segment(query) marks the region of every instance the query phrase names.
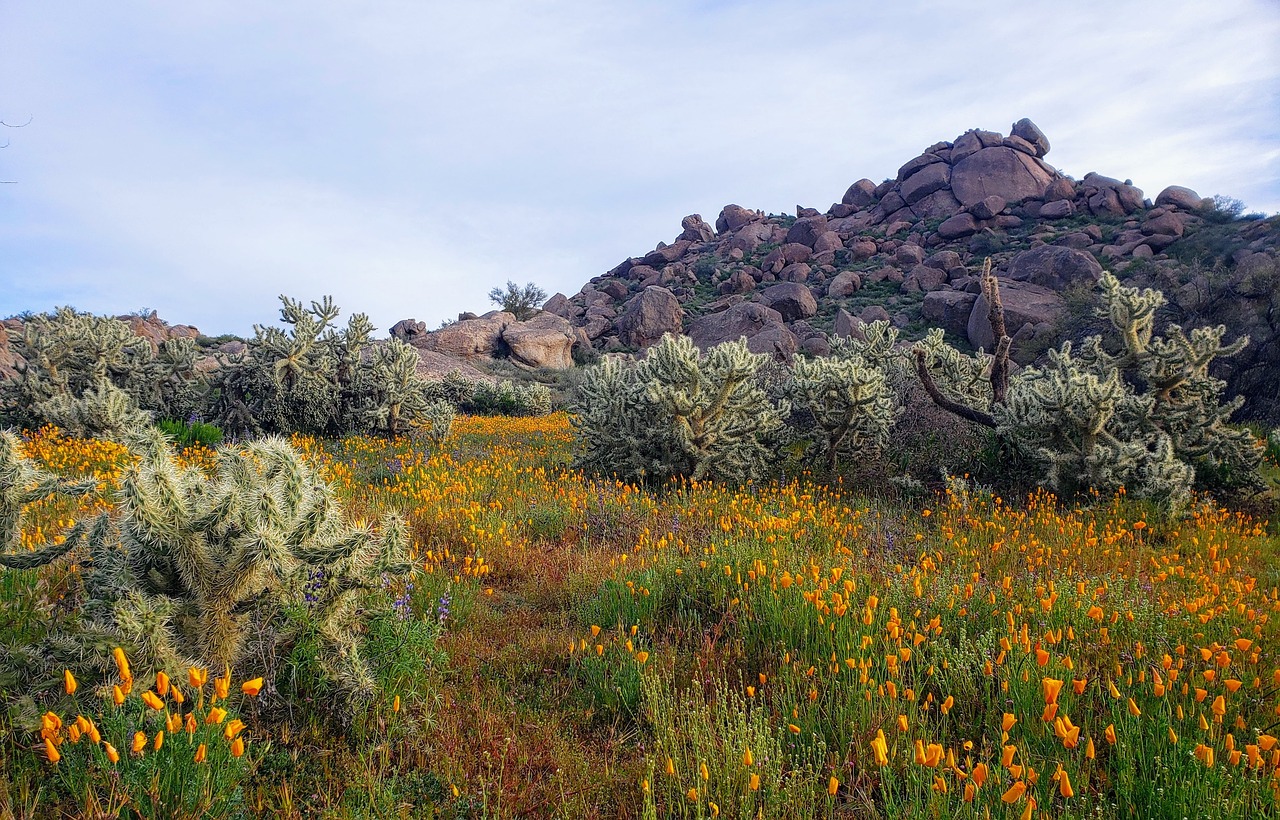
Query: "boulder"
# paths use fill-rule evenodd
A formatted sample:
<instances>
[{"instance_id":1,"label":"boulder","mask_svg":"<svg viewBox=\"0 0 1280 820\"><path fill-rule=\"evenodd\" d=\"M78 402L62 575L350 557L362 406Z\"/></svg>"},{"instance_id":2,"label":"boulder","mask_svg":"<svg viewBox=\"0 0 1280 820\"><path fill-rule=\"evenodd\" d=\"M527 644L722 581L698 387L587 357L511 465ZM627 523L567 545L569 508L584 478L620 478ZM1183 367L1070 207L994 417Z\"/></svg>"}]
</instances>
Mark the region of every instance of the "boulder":
<instances>
[{"instance_id":1,"label":"boulder","mask_svg":"<svg viewBox=\"0 0 1280 820\"><path fill-rule=\"evenodd\" d=\"M735 231L748 224L763 219L763 215L756 211L749 210L735 204L729 204L723 208L716 222L716 230L721 233L728 231Z\"/></svg>"},{"instance_id":2,"label":"boulder","mask_svg":"<svg viewBox=\"0 0 1280 820\"><path fill-rule=\"evenodd\" d=\"M668 289L658 286L648 286L628 302L622 314L615 323L619 338L625 344L634 348L645 348L658 341L665 333L681 333L683 326L684 312L676 296Z\"/></svg>"},{"instance_id":3,"label":"boulder","mask_svg":"<svg viewBox=\"0 0 1280 820\"><path fill-rule=\"evenodd\" d=\"M530 367L561 370L573 368L572 348L577 339L577 331L566 319L545 311L526 321L509 324L503 329L501 336L513 361Z\"/></svg>"},{"instance_id":4,"label":"boulder","mask_svg":"<svg viewBox=\"0 0 1280 820\"><path fill-rule=\"evenodd\" d=\"M715 239L715 230L704 221L700 214L692 214L684 217L681 224L682 232L679 239L693 242L708 241Z\"/></svg>"},{"instance_id":5,"label":"boulder","mask_svg":"<svg viewBox=\"0 0 1280 820\"><path fill-rule=\"evenodd\" d=\"M905 179L899 187L899 194L907 205L911 205L923 199L929 194L947 187L950 181L950 166L940 160L924 166Z\"/></svg>"},{"instance_id":6,"label":"boulder","mask_svg":"<svg viewBox=\"0 0 1280 820\"><path fill-rule=\"evenodd\" d=\"M1195 191L1182 186L1169 186L1159 193L1155 201L1155 206L1170 206L1193 212L1198 211L1203 207L1203 201Z\"/></svg>"},{"instance_id":7,"label":"boulder","mask_svg":"<svg viewBox=\"0 0 1280 820\"><path fill-rule=\"evenodd\" d=\"M850 247L855 262L860 262L869 259L878 252L878 245L872 240L865 239L854 242Z\"/></svg>"},{"instance_id":8,"label":"boulder","mask_svg":"<svg viewBox=\"0 0 1280 820\"><path fill-rule=\"evenodd\" d=\"M825 216L818 215L800 218L796 220L787 232L785 240L787 244L800 244L812 249L819 237L828 232L827 220Z\"/></svg>"},{"instance_id":9,"label":"boulder","mask_svg":"<svg viewBox=\"0 0 1280 820\"><path fill-rule=\"evenodd\" d=\"M919 263L907 273L902 284L902 290L909 293L914 292L927 292L939 290L946 287L948 275L943 271Z\"/></svg>"},{"instance_id":10,"label":"boulder","mask_svg":"<svg viewBox=\"0 0 1280 820\"><path fill-rule=\"evenodd\" d=\"M421 336L426 333L426 324L423 322L410 318L398 321L391 327L389 333L391 337L412 344L412 340Z\"/></svg>"},{"instance_id":11,"label":"boulder","mask_svg":"<svg viewBox=\"0 0 1280 820\"><path fill-rule=\"evenodd\" d=\"M860 313L859 318L865 323L871 323L877 321L889 321L890 317L886 309L879 305L871 305L866 308Z\"/></svg>"},{"instance_id":12,"label":"boulder","mask_svg":"<svg viewBox=\"0 0 1280 820\"><path fill-rule=\"evenodd\" d=\"M1081 284L1092 287L1100 280L1103 272L1102 267L1091 254L1068 247L1053 245L1043 245L1019 253L1010 262L1005 276L1012 280L1023 281L1059 292Z\"/></svg>"},{"instance_id":13,"label":"boulder","mask_svg":"<svg viewBox=\"0 0 1280 820\"><path fill-rule=\"evenodd\" d=\"M542 307L543 311L557 315L567 319L571 319L581 314L581 309L576 307L564 294L558 292L551 297Z\"/></svg>"},{"instance_id":14,"label":"boulder","mask_svg":"<svg viewBox=\"0 0 1280 820\"><path fill-rule=\"evenodd\" d=\"M1144 209L1144 195L1142 190L1130 184L1126 183L1116 188L1117 197L1126 214L1134 214Z\"/></svg>"},{"instance_id":15,"label":"boulder","mask_svg":"<svg viewBox=\"0 0 1280 820\"><path fill-rule=\"evenodd\" d=\"M783 324L774 324L766 327L751 337L747 341L748 350L753 353L762 354L769 354L781 359L790 359L796 352L798 348L798 341L795 335Z\"/></svg>"},{"instance_id":16,"label":"boulder","mask_svg":"<svg viewBox=\"0 0 1280 820\"><path fill-rule=\"evenodd\" d=\"M982 149L983 145L979 139L976 132L971 131L962 135L956 139L951 150L951 163L954 164Z\"/></svg>"},{"instance_id":17,"label":"boulder","mask_svg":"<svg viewBox=\"0 0 1280 820\"><path fill-rule=\"evenodd\" d=\"M997 195L992 195L983 199L969 207L969 212L978 220L991 219L1000 214L1005 208L1007 204L1003 198Z\"/></svg>"},{"instance_id":18,"label":"boulder","mask_svg":"<svg viewBox=\"0 0 1280 820\"><path fill-rule=\"evenodd\" d=\"M950 183L952 192L963 205L971 206L989 196L998 195L1012 205L1028 199L1042 199L1055 178L1032 157L1007 147L1000 146L981 149L952 166Z\"/></svg>"},{"instance_id":19,"label":"boulder","mask_svg":"<svg viewBox=\"0 0 1280 820\"><path fill-rule=\"evenodd\" d=\"M925 255L924 249L918 245L909 242L903 244L896 249L894 253L894 260L897 265L902 268L908 268L923 262Z\"/></svg>"},{"instance_id":20,"label":"boulder","mask_svg":"<svg viewBox=\"0 0 1280 820\"><path fill-rule=\"evenodd\" d=\"M875 200L875 184L869 180L864 178L852 184L841 199L842 203L860 209L869 206Z\"/></svg>"},{"instance_id":21,"label":"boulder","mask_svg":"<svg viewBox=\"0 0 1280 820\"><path fill-rule=\"evenodd\" d=\"M644 256L643 260L646 265L657 267L673 262L681 258L687 251L692 243L682 239L669 246L659 242L659 247ZM635 278L633 270L631 278Z\"/></svg>"},{"instance_id":22,"label":"boulder","mask_svg":"<svg viewBox=\"0 0 1280 820\"><path fill-rule=\"evenodd\" d=\"M494 311L482 317L457 321L447 326L414 339L412 343L415 347L453 357L465 359L492 358L502 349L502 332L508 325L516 322L512 313Z\"/></svg>"},{"instance_id":23,"label":"boulder","mask_svg":"<svg viewBox=\"0 0 1280 820\"><path fill-rule=\"evenodd\" d=\"M465 360L458 359L439 352L427 350L417 347L419 360L415 369L416 375L426 380L441 380L452 373L456 373L472 381L495 383L496 379L474 367Z\"/></svg>"},{"instance_id":24,"label":"boulder","mask_svg":"<svg viewBox=\"0 0 1280 820\"><path fill-rule=\"evenodd\" d=\"M801 262L788 265L778 273L777 277L780 281L799 283L807 281L812 269L808 264Z\"/></svg>"},{"instance_id":25,"label":"boulder","mask_svg":"<svg viewBox=\"0 0 1280 820\"><path fill-rule=\"evenodd\" d=\"M1183 235L1185 228L1185 221L1183 216L1175 211L1168 211L1145 221L1141 227L1141 233L1148 236L1158 234L1179 237Z\"/></svg>"},{"instance_id":26,"label":"boulder","mask_svg":"<svg viewBox=\"0 0 1280 820\"><path fill-rule=\"evenodd\" d=\"M947 187L931 193L910 206L910 210L918 219L944 219L960 211L962 206Z\"/></svg>"},{"instance_id":27,"label":"boulder","mask_svg":"<svg viewBox=\"0 0 1280 820\"><path fill-rule=\"evenodd\" d=\"M844 248L844 244L839 235L833 231L828 231L818 236L813 245L814 254L830 253Z\"/></svg>"},{"instance_id":28,"label":"boulder","mask_svg":"<svg viewBox=\"0 0 1280 820\"><path fill-rule=\"evenodd\" d=\"M612 300L619 301L625 299L629 293L629 287L625 281L614 279L606 282L599 286L600 292L607 294ZM646 266L638 266L631 271L633 272L643 270L649 271L648 275L644 277L655 276L659 273L655 270Z\"/></svg>"},{"instance_id":29,"label":"boulder","mask_svg":"<svg viewBox=\"0 0 1280 820\"><path fill-rule=\"evenodd\" d=\"M765 305L753 302L739 302L720 312L706 314L691 321L687 333L698 347L704 350L721 343L742 338L750 339L768 328L781 327L785 330L781 314Z\"/></svg>"},{"instance_id":30,"label":"boulder","mask_svg":"<svg viewBox=\"0 0 1280 820\"><path fill-rule=\"evenodd\" d=\"M836 336L847 338L863 338L863 327L865 323L862 319L855 317L841 307L837 312L834 322L833 330Z\"/></svg>"},{"instance_id":31,"label":"boulder","mask_svg":"<svg viewBox=\"0 0 1280 820\"><path fill-rule=\"evenodd\" d=\"M1065 177L1059 176L1048 187L1043 198L1047 202L1052 202L1060 200L1073 200L1076 195L1076 187L1073 181Z\"/></svg>"},{"instance_id":32,"label":"boulder","mask_svg":"<svg viewBox=\"0 0 1280 820\"><path fill-rule=\"evenodd\" d=\"M718 289L720 293L725 295L747 293L754 289L756 285L756 281L745 269L740 269L735 271L723 282L719 285Z\"/></svg>"},{"instance_id":33,"label":"boulder","mask_svg":"<svg viewBox=\"0 0 1280 820\"><path fill-rule=\"evenodd\" d=\"M926 293L922 306L922 316L932 325L942 328L947 332L960 337L966 337L969 319L977 296L971 293L947 289L941 289Z\"/></svg>"},{"instance_id":34,"label":"boulder","mask_svg":"<svg viewBox=\"0 0 1280 820\"><path fill-rule=\"evenodd\" d=\"M1073 203L1070 199L1060 199L1051 202L1047 202L1041 206L1038 216L1042 219L1061 219L1075 214L1075 207Z\"/></svg>"},{"instance_id":35,"label":"boulder","mask_svg":"<svg viewBox=\"0 0 1280 820\"><path fill-rule=\"evenodd\" d=\"M938 226L938 234L944 239L950 240L965 237L977 232L978 228L974 215L968 213L959 213L947 219Z\"/></svg>"},{"instance_id":36,"label":"boulder","mask_svg":"<svg viewBox=\"0 0 1280 820\"><path fill-rule=\"evenodd\" d=\"M1039 325L1045 323L1056 324L1065 312L1065 304L1057 292L1041 286L1001 278L1000 283L1000 294L1005 313L1006 329L1012 335L1025 324ZM994 348L994 339L988 317L989 306L985 296L979 294L976 298L966 326L967 337L972 345L990 351Z\"/></svg>"},{"instance_id":37,"label":"boulder","mask_svg":"<svg viewBox=\"0 0 1280 820\"><path fill-rule=\"evenodd\" d=\"M811 291L801 283L785 282L768 287L760 293L764 304L778 312L785 321L809 318L817 313L817 303Z\"/></svg>"},{"instance_id":38,"label":"boulder","mask_svg":"<svg viewBox=\"0 0 1280 820\"><path fill-rule=\"evenodd\" d=\"M1043 157L1050 151L1050 144L1043 132L1029 119L1023 118L1013 124L1011 130L1011 135L1027 142L1032 146L1036 157Z\"/></svg>"},{"instance_id":39,"label":"boulder","mask_svg":"<svg viewBox=\"0 0 1280 820\"><path fill-rule=\"evenodd\" d=\"M834 276L827 286L827 297L835 299L842 299L847 298L856 292L861 288L861 277L855 271L844 271Z\"/></svg>"},{"instance_id":40,"label":"boulder","mask_svg":"<svg viewBox=\"0 0 1280 820\"><path fill-rule=\"evenodd\" d=\"M936 154L929 151L927 151L911 160L900 167L896 178L898 182L903 182L916 173L928 165L942 163L944 159Z\"/></svg>"}]
</instances>

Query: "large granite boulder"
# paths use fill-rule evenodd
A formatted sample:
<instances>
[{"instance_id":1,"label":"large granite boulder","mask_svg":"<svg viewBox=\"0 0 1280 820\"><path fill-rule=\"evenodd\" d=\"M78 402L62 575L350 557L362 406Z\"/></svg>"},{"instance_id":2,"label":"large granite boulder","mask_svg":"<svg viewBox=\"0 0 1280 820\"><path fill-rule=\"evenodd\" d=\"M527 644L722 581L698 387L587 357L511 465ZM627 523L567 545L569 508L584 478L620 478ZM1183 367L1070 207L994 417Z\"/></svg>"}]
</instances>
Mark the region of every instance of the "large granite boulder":
<instances>
[{"instance_id":1,"label":"large granite boulder","mask_svg":"<svg viewBox=\"0 0 1280 820\"><path fill-rule=\"evenodd\" d=\"M1015 204L1031 199L1043 199L1055 176L1034 158L1012 148L997 146L979 150L956 163L951 169L950 182L952 193L964 206L971 206L992 195L1002 197L1007 203Z\"/></svg>"},{"instance_id":2,"label":"large granite boulder","mask_svg":"<svg viewBox=\"0 0 1280 820\"><path fill-rule=\"evenodd\" d=\"M507 326L515 321L515 316L509 312L493 311L480 317L458 321L440 329L415 338L411 342L415 347L462 359L493 358L502 348L502 333Z\"/></svg>"},{"instance_id":3,"label":"large granite boulder","mask_svg":"<svg viewBox=\"0 0 1280 820\"><path fill-rule=\"evenodd\" d=\"M923 317L933 326L942 328L947 332L960 337L967 337L969 319L977 296L972 293L947 289L941 289L926 293L922 307Z\"/></svg>"},{"instance_id":4,"label":"large granite boulder","mask_svg":"<svg viewBox=\"0 0 1280 820\"><path fill-rule=\"evenodd\" d=\"M421 337L427 332L425 323L411 318L400 320L393 325L389 331L391 338L398 339L404 342L412 344L412 340Z\"/></svg>"},{"instance_id":5,"label":"large granite boulder","mask_svg":"<svg viewBox=\"0 0 1280 820\"><path fill-rule=\"evenodd\" d=\"M739 302L721 312L705 315L692 321L688 329L688 334L699 348L704 350L721 343L746 337L750 346L754 338L763 334L761 341L755 347L768 346L771 350L758 352L772 352L773 344L789 333L779 312L759 303Z\"/></svg>"},{"instance_id":6,"label":"large granite boulder","mask_svg":"<svg viewBox=\"0 0 1280 820\"><path fill-rule=\"evenodd\" d=\"M511 359L526 366L559 370L573 368L572 348L578 337L577 331L565 318L543 311L526 321L509 324L503 329L501 337L506 346Z\"/></svg>"},{"instance_id":7,"label":"large granite boulder","mask_svg":"<svg viewBox=\"0 0 1280 820\"><path fill-rule=\"evenodd\" d=\"M1160 192L1155 201L1155 206L1170 206L1193 212L1201 210L1203 206L1203 200L1194 190L1181 186L1169 186Z\"/></svg>"},{"instance_id":8,"label":"large granite boulder","mask_svg":"<svg viewBox=\"0 0 1280 820\"><path fill-rule=\"evenodd\" d=\"M791 282L783 282L764 289L760 294L765 305L777 311L786 322L809 318L817 313L817 303L810 289L802 284Z\"/></svg>"},{"instance_id":9,"label":"large granite boulder","mask_svg":"<svg viewBox=\"0 0 1280 820\"><path fill-rule=\"evenodd\" d=\"M683 326L684 312L677 297L665 287L650 286L630 300L615 324L619 337L623 343L635 348L646 348L659 340L667 333L680 333Z\"/></svg>"},{"instance_id":10,"label":"large granite boulder","mask_svg":"<svg viewBox=\"0 0 1280 820\"><path fill-rule=\"evenodd\" d=\"M1005 314L1006 332L1013 337L1027 324L1034 326L1057 324L1065 312L1065 303L1056 291L1035 284L1000 278L1000 295ZM976 298L967 323L966 334L971 344L989 351L993 350L995 341L988 318L989 305L984 295L979 294Z\"/></svg>"},{"instance_id":11,"label":"large granite boulder","mask_svg":"<svg viewBox=\"0 0 1280 820\"><path fill-rule=\"evenodd\" d=\"M1093 286L1100 280L1103 272L1102 267L1091 254L1067 247L1044 245L1021 252L1012 259L1005 275L1009 279L1023 281L1056 291L1062 291L1078 285Z\"/></svg>"}]
</instances>

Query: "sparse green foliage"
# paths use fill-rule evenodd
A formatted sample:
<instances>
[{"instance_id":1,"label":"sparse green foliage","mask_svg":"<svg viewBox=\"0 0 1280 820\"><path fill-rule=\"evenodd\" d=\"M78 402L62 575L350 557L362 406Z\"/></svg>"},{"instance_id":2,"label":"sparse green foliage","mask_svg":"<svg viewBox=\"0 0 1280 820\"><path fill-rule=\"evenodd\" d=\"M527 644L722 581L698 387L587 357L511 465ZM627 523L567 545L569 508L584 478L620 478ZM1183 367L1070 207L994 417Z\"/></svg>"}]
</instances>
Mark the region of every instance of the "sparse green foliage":
<instances>
[{"instance_id":1,"label":"sparse green foliage","mask_svg":"<svg viewBox=\"0 0 1280 820\"><path fill-rule=\"evenodd\" d=\"M488 294L490 300L500 306L502 310L514 314L517 320L523 321L534 315L542 304L547 298L547 294L542 288L531 282L521 286L509 280L504 288L495 287Z\"/></svg>"},{"instance_id":2,"label":"sparse green foliage","mask_svg":"<svg viewBox=\"0 0 1280 820\"><path fill-rule=\"evenodd\" d=\"M163 419L157 423L159 429L181 446L190 446L198 444L208 447L215 447L223 442L224 436L222 430L216 426L198 421L182 421L167 419Z\"/></svg>"},{"instance_id":3,"label":"sparse green foliage","mask_svg":"<svg viewBox=\"0 0 1280 820\"><path fill-rule=\"evenodd\" d=\"M744 481L760 475L770 454L764 440L781 424L785 412L771 406L756 377L767 357L749 352L744 341L727 342L700 354L690 338L667 334L641 361L627 365L613 357L585 372L577 397L575 424L579 442L578 463L580 467L633 480L661 480L672 477Z\"/></svg>"}]
</instances>

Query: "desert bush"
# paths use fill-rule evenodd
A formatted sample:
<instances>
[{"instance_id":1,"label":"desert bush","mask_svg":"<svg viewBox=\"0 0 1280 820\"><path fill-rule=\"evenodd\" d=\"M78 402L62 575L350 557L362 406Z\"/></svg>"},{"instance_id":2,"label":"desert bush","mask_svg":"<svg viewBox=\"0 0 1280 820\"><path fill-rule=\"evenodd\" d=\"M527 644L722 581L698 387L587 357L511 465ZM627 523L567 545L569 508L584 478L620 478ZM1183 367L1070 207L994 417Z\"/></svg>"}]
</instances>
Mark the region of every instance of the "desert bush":
<instances>
[{"instance_id":1,"label":"desert bush","mask_svg":"<svg viewBox=\"0 0 1280 820\"><path fill-rule=\"evenodd\" d=\"M762 475L770 453L765 440L780 424L786 413L771 404L756 378L767 357L749 352L744 341L726 342L701 354L689 338L668 334L640 361L626 365L614 357L585 371L575 402L574 423L578 439L577 466L630 480L662 480L673 477L743 481Z\"/></svg>"}]
</instances>

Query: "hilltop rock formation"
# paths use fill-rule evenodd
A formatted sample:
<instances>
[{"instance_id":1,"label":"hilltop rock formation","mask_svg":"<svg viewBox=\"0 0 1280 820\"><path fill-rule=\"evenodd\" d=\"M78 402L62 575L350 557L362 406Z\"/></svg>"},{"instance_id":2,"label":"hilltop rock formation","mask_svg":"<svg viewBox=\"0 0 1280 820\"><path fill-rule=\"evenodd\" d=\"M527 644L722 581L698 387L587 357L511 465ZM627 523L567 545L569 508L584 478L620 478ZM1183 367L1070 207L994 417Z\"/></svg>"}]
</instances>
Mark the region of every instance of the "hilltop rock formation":
<instances>
[{"instance_id":1,"label":"hilltop rock formation","mask_svg":"<svg viewBox=\"0 0 1280 820\"><path fill-rule=\"evenodd\" d=\"M931 326L942 327L956 344L990 348L985 306L975 275L989 256L1000 279L1016 359L1026 365L1050 346L1097 328L1095 320L1071 305L1083 303L1105 267L1143 286L1162 288L1172 300L1168 318L1188 324L1224 322L1255 339L1246 354L1226 362L1229 388L1247 394L1253 415L1270 413L1258 393L1265 378L1280 379L1280 300L1274 272L1280 239L1275 220L1262 221L1247 240L1244 232L1223 263L1237 272L1226 278L1191 272L1179 248L1209 226L1214 203L1185 188L1170 185L1151 202L1132 182L1091 172L1077 181L1045 162L1051 141L1036 124L1025 118L1012 124L1009 135L977 129L929 146L881 183L859 178L825 211L798 205L794 215L769 214L734 203L723 206L712 226L697 213L682 218L679 234L591 279L575 295L555 294L543 309L569 322L579 334L577 342L603 351L642 351L666 332L683 331L704 348L729 339L746 338L751 349L784 357L796 354L820 355L836 335L857 335L863 323L880 318L892 321L911 340ZM489 331L494 343L467 346L468 355L501 355L502 329Z\"/></svg>"}]
</instances>

